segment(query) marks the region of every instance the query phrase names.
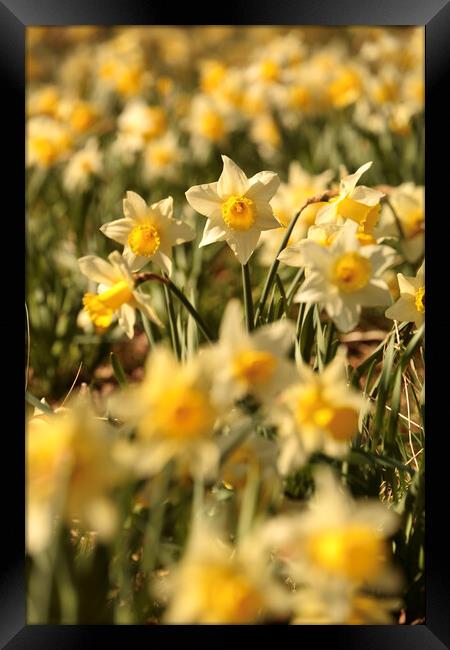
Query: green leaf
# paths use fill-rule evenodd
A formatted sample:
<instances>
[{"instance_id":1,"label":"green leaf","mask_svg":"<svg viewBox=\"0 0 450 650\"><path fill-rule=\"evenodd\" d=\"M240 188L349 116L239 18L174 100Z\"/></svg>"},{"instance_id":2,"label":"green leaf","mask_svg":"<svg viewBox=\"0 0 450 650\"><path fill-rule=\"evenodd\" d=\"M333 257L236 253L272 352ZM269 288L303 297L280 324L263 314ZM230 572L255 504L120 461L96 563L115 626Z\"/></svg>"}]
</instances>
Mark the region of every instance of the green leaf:
<instances>
[{"instance_id":1,"label":"green leaf","mask_svg":"<svg viewBox=\"0 0 450 650\"><path fill-rule=\"evenodd\" d=\"M117 355L113 352L110 352L110 358L111 362L115 376L118 382L121 387L126 387L128 384L122 365Z\"/></svg>"},{"instance_id":2,"label":"green leaf","mask_svg":"<svg viewBox=\"0 0 450 650\"><path fill-rule=\"evenodd\" d=\"M37 398L28 391L26 391L25 394L25 398L28 403L44 412L49 414L53 414L53 409L47 404L38 400Z\"/></svg>"}]
</instances>

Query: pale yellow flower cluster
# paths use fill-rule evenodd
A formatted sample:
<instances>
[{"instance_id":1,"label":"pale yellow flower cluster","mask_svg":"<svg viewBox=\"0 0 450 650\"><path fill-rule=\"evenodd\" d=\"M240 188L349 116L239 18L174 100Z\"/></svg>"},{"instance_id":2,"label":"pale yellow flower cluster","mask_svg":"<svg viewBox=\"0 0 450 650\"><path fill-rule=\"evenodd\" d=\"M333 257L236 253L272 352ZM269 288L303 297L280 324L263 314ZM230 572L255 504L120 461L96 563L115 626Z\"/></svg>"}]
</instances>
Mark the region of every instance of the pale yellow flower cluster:
<instances>
[{"instance_id":1,"label":"pale yellow flower cluster","mask_svg":"<svg viewBox=\"0 0 450 650\"><path fill-rule=\"evenodd\" d=\"M369 161L365 148L348 156L349 171L326 154L330 136L345 123L369 140L382 134L384 143L409 134L423 108L422 63L423 29L385 30L346 27L344 39L325 28L215 28L76 28L52 32L51 28L31 28L28 44L27 159L31 203L55 202L49 208L55 219L67 210L76 225L59 250L50 252L75 278L77 322L89 335L80 340L106 344L124 335L126 346L144 329L150 346L138 380L127 378L115 354L110 358L119 386L106 396L79 395L63 408L37 410L27 423L27 553L41 566L62 529L87 531L113 549L112 573L130 555L118 549L139 517L136 580L156 603L164 623L237 624L283 622L294 624L388 624L403 604L395 598L403 586L392 561L392 537L400 525L387 499L355 499L350 495L352 462L380 462L376 436L366 423L397 415L416 427L409 409L407 418L384 404L371 419L372 386L386 388L391 378L376 372L385 350L376 349L364 392L350 366L346 342L363 333L372 318L387 332L396 385L401 354L421 336L425 315L424 244L424 188L407 179L398 185L361 185L362 174L384 176L383 160ZM216 267L242 271L243 302L229 284L221 305L214 263ZM298 502L287 497L290 479L311 487ZM408 467L398 461L387 469L406 486ZM60 61L49 75L52 47L60 48ZM308 128L324 131L308 150ZM205 300L198 289L205 278L209 292ZM79 270L87 283L83 297Z\"/></svg>"}]
</instances>

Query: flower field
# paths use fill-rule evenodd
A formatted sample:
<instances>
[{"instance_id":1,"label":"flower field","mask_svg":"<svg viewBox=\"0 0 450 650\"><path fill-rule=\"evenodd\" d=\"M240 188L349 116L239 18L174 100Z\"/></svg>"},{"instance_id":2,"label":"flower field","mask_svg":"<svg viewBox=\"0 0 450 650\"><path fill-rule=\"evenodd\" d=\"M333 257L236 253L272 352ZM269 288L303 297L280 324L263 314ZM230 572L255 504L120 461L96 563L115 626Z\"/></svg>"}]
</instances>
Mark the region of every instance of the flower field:
<instances>
[{"instance_id":1,"label":"flower field","mask_svg":"<svg viewBox=\"0 0 450 650\"><path fill-rule=\"evenodd\" d=\"M26 173L26 542L28 623L117 624L304 624L362 625L423 623L425 614L424 535L424 82L423 78L424 32L423 28L315 27L101 27L27 28Z\"/></svg>"}]
</instances>

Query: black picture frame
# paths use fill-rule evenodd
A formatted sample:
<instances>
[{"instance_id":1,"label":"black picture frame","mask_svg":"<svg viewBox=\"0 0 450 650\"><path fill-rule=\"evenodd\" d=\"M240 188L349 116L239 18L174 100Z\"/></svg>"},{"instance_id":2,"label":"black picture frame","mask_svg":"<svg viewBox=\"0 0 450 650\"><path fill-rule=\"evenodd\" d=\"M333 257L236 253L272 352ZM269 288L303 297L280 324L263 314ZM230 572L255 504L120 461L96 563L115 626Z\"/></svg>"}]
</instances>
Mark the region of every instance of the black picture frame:
<instances>
[{"instance_id":1,"label":"black picture frame","mask_svg":"<svg viewBox=\"0 0 450 650\"><path fill-rule=\"evenodd\" d=\"M6 217L19 231L17 236L7 231L2 249L14 249L12 265L3 271L14 279L0 295L10 309L0 311L4 348L11 347L14 357L2 374L4 385L2 394L9 402L2 407L12 416L9 425L3 427L2 543L0 585L0 646L13 650L17 648L84 648L112 641L133 643L172 638L172 634L189 635L191 631L211 642L226 641L237 631L235 626L163 626L62 626L27 625L25 616L24 479L24 439L22 389L23 376L13 339L21 335L21 325L11 327L11 301L21 302L18 289L24 269L17 253L17 243L23 235L24 177L25 33L27 27L37 25L100 25L178 24L341 25L413 25L425 27L426 49L426 211L448 221L447 199L448 167L437 165L436 158L441 151L448 152L448 106L446 100L450 62L450 3L446 0L353 0L304 2L284 1L276 3L265 0L227 3L218 8L214 18L190 4L182 7L141 0L0 0L0 64L3 94L3 132L6 187L4 193ZM274 626L239 627L238 636L265 634L285 635L296 642L330 643L331 648L367 650L383 649L436 650L450 646L448 599L449 556L447 538L443 531L448 505L443 485L448 474L448 456L440 451L448 434L448 424L439 425L435 414L446 404L446 383L432 374L433 360L442 354L437 337L429 336L427 342L427 386L429 439L426 446L428 473L426 492L427 531L426 536L426 624L409 626ZM434 233L432 223L427 236L427 316L431 327L438 325L447 331L448 316L442 311L442 296L438 293L439 261L449 239ZM23 309L23 303L13 308L18 316ZM17 396L18 410L12 409L13 396Z\"/></svg>"}]
</instances>

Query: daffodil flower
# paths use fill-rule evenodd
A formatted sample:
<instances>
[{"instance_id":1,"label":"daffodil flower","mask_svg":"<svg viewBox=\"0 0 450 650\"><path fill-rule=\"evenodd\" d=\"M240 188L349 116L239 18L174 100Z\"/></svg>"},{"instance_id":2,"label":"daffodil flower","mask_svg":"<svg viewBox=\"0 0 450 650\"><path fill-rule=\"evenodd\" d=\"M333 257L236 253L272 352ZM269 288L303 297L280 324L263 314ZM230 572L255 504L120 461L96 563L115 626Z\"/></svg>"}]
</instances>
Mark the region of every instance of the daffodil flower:
<instances>
[{"instance_id":1,"label":"daffodil flower","mask_svg":"<svg viewBox=\"0 0 450 650\"><path fill-rule=\"evenodd\" d=\"M260 532L259 538L261 546L270 545L286 564L289 575L308 586L314 586L329 595L342 600L359 588L366 586L381 589L391 589L399 586L398 574L391 564L388 539L398 528L400 521L398 516L378 500L355 501L342 487L330 469L322 466L316 470L315 479L316 489L307 509L290 515L281 515L268 522Z\"/></svg>"},{"instance_id":2,"label":"daffodil flower","mask_svg":"<svg viewBox=\"0 0 450 650\"><path fill-rule=\"evenodd\" d=\"M89 404L78 396L72 403L70 408L57 409L54 414L35 415L28 421L27 442L27 551L33 554L41 552L50 543L55 516L63 516L68 523L75 517L84 525L95 530L102 539L109 540L114 532L117 521L117 512L110 498L112 489L127 477L126 473L113 459L114 438L108 424L96 416Z\"/></svg>"},{"instance_id":3,"label":"daffodil flower","mask_svg":"<svg viewBox=\"0 0 450 650\"><path fill-rule=\"evenodd\" d=\"M295 365L286 358L294 339L295 327L293 322L285 319L264 326L249 334L246 329L240 304L237 300L231 300L227 306L221 323L219 343L203 350L203 356L208 359L211 366L213 379L213 393L218 400L229 405L249 394L261 402L270 402L295 376Z\"/></svg>"},{"instance_id":4,"label":"daffodil flower","mask_svg":"<svg viewBox=\"0 0 450 650\"><path fill-rule=\"evenodd\" d=\"M345 455L349 448L350 441L358 431L359 416L366 403L359 393L347 387L345 368L345 352L342 348L330 364L319 374L303 363L298 364L297 377L281 394L278 399L278 404L274 414L274 419L278 426L281 445L281 450L278 463L279 471L284 475L304 464L312 453L322 451L331 456L338 457Z\"/></svg>"},{"instance_id":5,"label":"daffodil flower","mask_svg":"<svg viewBox=\"0 0 450 650\"><path fill-rule=\"evenodd\" d=\"M178 362L170 351L163 346L159 346L153 350L148 359L143 380L139 386L133 386L110 401L110 411L127 422L136 429L136 440L131 444L124 444L120 454L123 461L130 464L138 475L147 476L161 471L167 462L175 460L179 470L185 470L191 475L210 475L215 473L220 451L214 436L216 425L225 411L213 398L211 391L211 377L200 355L183 364Z\"/></svg>"},{"instance_id":6,"label":"daffodil flower","mask_svg":"<svg viewBox=\"0 0 450 650\"><path fill-rule=\"evenodd\" d=\"M333 198L324 206L318 211L316 219L316 224L320 225L324 223L343 223L348 219L358 223L360 227L364 232L371 233L379 219L380 211L380 201L384 194L377 190L364 186L356 186L363 173L371 167L373 161L370 161L360 167L356 172L341 179L339 196Z\"/></svg>"},{"instance_id":7,"label":"daffodil flower","mask_svg":"<svg viewBox=\"0 0 450 650\"><path fill-rule=\"evenodd\" d=\"M204 246L219 241L226 241L242 265L246 264L256 247L262 231L280 227L269 203L278 188L280 181L278 175L273 172L261 171L249 179L237 164L226 156L222 156L223 164L223 172L217 182L191 187L185 194L190 205L198 212L208 218L200 245Z\"/></svg>"},{"instance_id":8,"label":"daffodil flower","mask_svg":"<svg viewBox=\"0 0 450 650\"><path fill-rule=\"evenodd\" d=\"M322 303L328 314L340 331L347 332L354 328L359 320L362 306L383 306L391 303L391 295L385 281L380 277L387 268L392 265L395 258L395 251L388 246L378 245L361 245L357 237L357 225L351 221L348 221L329 246L325 247L310 240L303 240L298 246L307 269L307 277L295 297L295 302Z\"/></svg>"},{"instance_id":9,"label":"daffodil flower","mask_svg":"<svg viewBox=\"0 0 450 650\"><path fill-rule=\"evenodd\" d=\"M171 196L167 198L148 206L144 199L134 192L128 191L123 203L125 218L106 223L99 228L106 236L124 245L123 256L132 271L137 271L151 260L164 271L170 274L172 267L172 247L190 241L195 238L195 233L191 227L181 221L173 219L173 200Z\"/></svg>"},{"instance_id":10,"label":"daffodil flower","mask_svg":"<svg viewBox=\"0 0 450 650\"><path fill-rule=\"evenodd\" d=\"M425 314L425 293L424 264L422 264L415 277L405 276L401 273L397 274L400 293L400 298L390 307L386 310L385 315L388 318L403 322L414 322L417 328L424 322Z\"/></svg>"},{"instance_id":11,"label":"daffodil flower","mask_svg":"<svg viewBox=\"0 0 450 650\"><path fill-rule=\"evenodd\" d=\"M211 523L200 521L193 529L184 555L177 567L170 575L163 588L170 593L169 605L164 616L164 623L227 624L242 624L259 623L271 618L288 613L291 602L289 595L271 575L268 559L263 554L255 553L255 545L246 538L236 546L230 545L222 531L216 531ZM161 587L156 587L155 591L160 591Z\"/></svg>"},{"instance_id":12,"label":"daffodil flower","mask_svg":"<svg viewBox=\"0 0 450 650\"><path fill-rule=\"evenodd\" d=\"M134 310L138 309L154 322L161 325L160 321L152 307L150 296L138 291L135 287L135 283L127 263L117 250L108 255L109 262L95 256L86 256L78 260L79 266L82 273L92 281L99 283L98 294L86 293L83 298L84 307L95 326L101 329L108 328L117 314L119 318L119 324L129 338L133 338L136 314Z\"/></svg>"}]
</instances>

